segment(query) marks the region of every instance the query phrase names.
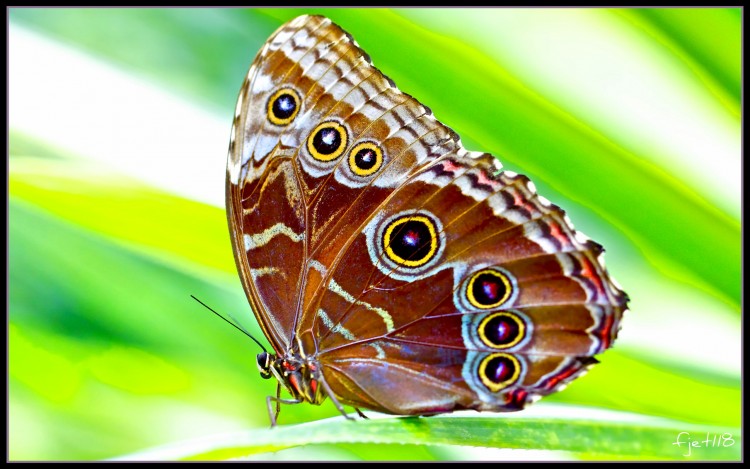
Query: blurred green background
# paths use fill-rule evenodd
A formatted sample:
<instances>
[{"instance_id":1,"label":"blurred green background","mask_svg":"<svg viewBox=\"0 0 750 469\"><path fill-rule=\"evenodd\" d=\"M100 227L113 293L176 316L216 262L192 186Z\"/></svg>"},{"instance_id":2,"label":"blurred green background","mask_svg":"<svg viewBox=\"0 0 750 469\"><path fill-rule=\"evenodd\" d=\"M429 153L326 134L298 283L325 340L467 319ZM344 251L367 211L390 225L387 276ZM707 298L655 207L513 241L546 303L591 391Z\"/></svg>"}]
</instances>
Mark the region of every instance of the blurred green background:
<instances>
[{"instance_id":1,"label":"blurred green background","mask_svg":"<svg viewBox=\"0 0 750 469\"><path fill-rule=\"evenodd\" d=\"M577 228L607 247L607 266L633 300L617 342L588 375L525 411L541 418L567 408L577 415L612 409L610 421L636 427L655 418L696 429L728 428L737 442L732 448L697 447L690 457L665 439L662 459L740 459L741 417L741 9L138 9L10 8L9 13L9 69L8 420L9 460L82 460L112 458L187 439L268 427L265 399L276 385L259 377L254 362L257 346L190 299L191 294L237 319L254 334L260 336L234 267L223 206L226 151L237 93L252 59L268 36L285 21L303 13L324 13L353 35L378 67L461 135L466 148L496 154L507 169L530 175L542 195L566 209ZM371 443L326 442L316 434L304 451L261 454L260 458L335 459L595 459L597 454L546 452L548 434L540 433L534 452L506 452L503 441L474 442L474 449L457 441L400 445L372 436ZM288 425L338 415L330 402L320 406L284 406L280 423ZM603 432L602 439L632 438L629 458L654 457L639 451L639 438Z\"/></svg>"}]
</instances>

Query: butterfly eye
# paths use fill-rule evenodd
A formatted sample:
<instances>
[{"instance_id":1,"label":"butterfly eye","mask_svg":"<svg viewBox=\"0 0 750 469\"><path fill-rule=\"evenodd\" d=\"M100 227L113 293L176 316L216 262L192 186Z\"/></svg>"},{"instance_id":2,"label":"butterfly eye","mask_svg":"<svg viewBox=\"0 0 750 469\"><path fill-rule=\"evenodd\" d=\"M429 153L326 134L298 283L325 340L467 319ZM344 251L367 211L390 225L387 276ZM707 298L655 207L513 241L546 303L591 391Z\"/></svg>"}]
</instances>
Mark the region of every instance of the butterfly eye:
<instances>
[{"instance_id":1,"label":"butterfly eye","mask_svg":"<svg viewBox=\"0 0 750 469\"><path fill-rule=\"evenodd\" d=\"M270 370L271 364L271 359L269 353L263 352L258 354L256 358L256 362L262 378L265 379L269 379L272 375Z\"/></svg>"},{"instance_id":2,"label":"butterfly eye","mask_svg":"<svg viewBox=\"0 0 750 469\"><path fill-rule=\"evenodd\" d=\"M478 337L489 347L500 349L504 349L512 347L516 345L525 337L526 331L526 327L524 322L520 317L513 313L504 311L491 314L484 318L480 323L478 327Z\"/></svg>"},{"instance_id":3,"label":"butterfly eye","mask_svg":"<svg viewBox=\"0 0 750 469\"><path fill-rule=\"evenodd\" d=\"M270 98L267 105L267 112L268 118L274 125L285 126L292 122L298 113L300 108L300 98L298 94L294 89L288 88L282 88L273 94Z\"/></svg>"},{"instance_id":4,"label":"butterfly eye","mask_svg":"<svg viewBox=\"0 0 750 469\"><path fill-rule=\"evenodd\" d=\"M507 353L493 353L484 358L480 363L478 369L478 375L480 379L491 392L497 392L511 385L517 381L521 373L521 364L517 358Z\"/></svg>"},{"instance_id":5,"label":"butterfly eye","mask_svg":"<svg viewBox=\"0 0 750 469\"><path fill-rule=\"evenodd\" d=\"M390 260L400 265L408 267L418 267L424 265L433 258L438 250L438 239L436 225L429 217L417 214L404 216L393 220L387 227L383 236L383 242L384 250Z\"/></svg>"},{"instance_id":6,"label":"butterfly eye","mask_svg":"<svg viewBox=\"0 0 750 469\"><path fill-rule=\"evenodd\" d=\"M472 275L466 285L466 296L470 304L475 307L481 309L490 309L498 307L506 302L511 296L513 292L512 282L507 274L495 268L489 268L478 271Z\"/></svg>"},{"instance_id":7,"label":"butterfly eye","mask_svg":"<svg viewBox=\"0 0 750 469\"><path fill-rule=\"evenodd\" d=\"M371 142L364 142L358 144L353 147L349 154L349 166L354 174L364 177L374 174L381 166L383 162L383 157L382 150L375 144Z\"/></svg>"},{"instance_id":8,"label":"butterfly eye","mask_svg":"<svg viewBox=\"0 0 750 469\"><path fill-rule=\"evenodd\" d=\"M344 151L348 142L348 137L346 129L340 123L333 121L328 121L317 126L310 134L307 140L307 148L310 154L317 160L327 162L331 161L339 157Z\"/></svg>"}]
</instances>

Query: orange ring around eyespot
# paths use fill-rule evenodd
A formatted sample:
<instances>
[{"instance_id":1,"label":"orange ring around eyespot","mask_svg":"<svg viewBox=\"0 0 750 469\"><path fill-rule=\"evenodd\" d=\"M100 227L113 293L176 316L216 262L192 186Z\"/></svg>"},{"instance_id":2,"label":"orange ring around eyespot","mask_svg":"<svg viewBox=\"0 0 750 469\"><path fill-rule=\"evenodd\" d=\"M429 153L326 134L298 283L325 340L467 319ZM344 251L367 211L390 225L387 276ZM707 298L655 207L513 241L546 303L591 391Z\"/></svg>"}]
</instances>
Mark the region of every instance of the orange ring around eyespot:
<instances>
[{"instance_id":1,"label":"orange ring around eyespot","mask_svg":"<svg viewBox=\"0 0 750 469\"><path fill-rule=\"evenodd\" d=\"M294 120L299 112L301 105L301 100L296 90L292 88L281 88L270 97L267 103L267 116L270 122L276 125L283 126L287 125ZM295 102L295 109L290 117L284 118L280 118L275 115L273 111L273 104L278 98L285 94L290 95Z\"/></svg>"}]
</instances>

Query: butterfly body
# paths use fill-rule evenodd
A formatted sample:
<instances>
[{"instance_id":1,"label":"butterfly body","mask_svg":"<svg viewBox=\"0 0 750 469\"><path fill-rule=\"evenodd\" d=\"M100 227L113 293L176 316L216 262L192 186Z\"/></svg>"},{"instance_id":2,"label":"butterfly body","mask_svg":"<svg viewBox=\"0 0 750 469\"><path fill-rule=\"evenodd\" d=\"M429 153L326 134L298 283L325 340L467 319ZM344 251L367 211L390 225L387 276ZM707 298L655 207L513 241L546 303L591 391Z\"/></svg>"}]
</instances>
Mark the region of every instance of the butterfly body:
<instances>
[{"instance_id":1,"label":"butterfly body","mask_svg":"<svg viewBox=\"0 0 750 469\"><path fill-rule=\"evenodd\" d=\"M257 357L262 376L274 376L293 396L292 402L322 403L327 396L336 403L401 415L426 415L465 409L500 411L519 410L538 397L558 390L597 362L592 357L612 345L628 298L611 280L601 260L602 247L575 231L562 210L538 195L528 178L504 170L493 155L465 151L457 134L436 120L428 108L397 88L341 28L320 16L303 16L284 24L267 42L254 61L240 93L232 132L227 173L227 212L236 262L249 302L275 353Z\"/></svg>"},{"instance_id":2,"label":"butterfly body","mask_svg":"<svg viewBox=\"0 0 750 469\"><path fill-rule=\"evenodd\" d=\"M290 393L296 402L306 402L317 405L321 404L326 397L319 384L320 380L319 365L313 360L307 360L300 356L289 355L285 357L279 357L263 352L257 356L257 362L262 377L267 379L273 377Z\"/></svg>"}]
</instances>

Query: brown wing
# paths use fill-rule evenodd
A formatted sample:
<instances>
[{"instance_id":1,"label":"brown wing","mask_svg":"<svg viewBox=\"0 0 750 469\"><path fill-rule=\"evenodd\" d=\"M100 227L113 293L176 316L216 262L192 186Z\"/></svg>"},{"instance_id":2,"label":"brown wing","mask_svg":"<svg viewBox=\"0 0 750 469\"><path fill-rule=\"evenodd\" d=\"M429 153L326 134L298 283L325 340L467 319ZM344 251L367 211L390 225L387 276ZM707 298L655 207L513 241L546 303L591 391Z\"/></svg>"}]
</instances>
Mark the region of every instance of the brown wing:
<instances>
[{"instance_id":1,"label":"brown wing","mask_svg":"<svg viewBox=\"0 0 750 469\"><path fill-rule=\"evenodd\" d=\"M627 299L612 283L599 259L600 247L576 233L560 209L539 198L526 177L501 172L495 157L466 152L455 133L435 120L428 108L400 91L372 65L348 34L322 17L300 17L281 28L256 58L239 100L228 169L228 212L237 262L253 309L278 353L290 349L319 360L323 373L339 400L362 407L403 414L443 412L463 408L517 411L535 396L550 393L580 374L614 339Z\"/></svg>"},{"instance_id":2,"label":"brown wing","mask_svg":"<svg viewBox=\"0 0 750 469\"><path fill-rule=\"evenodd\" d=\"M450 131L436 122L428 110L400 91L381 73L371 65L367 56L346 32L323 17L305 15L281 27L266 44L254 61L240 94L230 148L227 181L227 204L230 229L236 260L247 295L258 319L278 353L297 346L293 339L295 331L304 329L304 306L310 302L319 288L319 272L334 262L340 249L378 205L401 183L415 166L425 161L431 149L443 146L456 147ZM274 103L293 105L293 111L275 108ZM326 139L331 137L340 144L337 151ZM279 101L279 96L288 98L286 102Z\"/></svg>"},{"instance_id":3,"label":"brown wing","mask_svg":"<svg viewBox=\"0 0 750 469\"><path fill-rule=\"evenodd\" d=\"M601 248L574 231L560 209L539 198L527 178L505 172L493 177L491 161L482 156L467 166L456 154L449 154L418 173L391 198L378 217L369 222L348 247L340 262L328 274L328 289L321 294L315 307L318 315L312 334L318 337L319 359L336 394L351 404L397 414L428 414L467 408L498 411L519 410L536 397L556 391L596 361L591 357L609 347L614 339L628 298L611 282L600 260Z\"/></svg>"},{"instance_id":4,"label":"brown wing","mask_svg":"<svg viewBox=\"0 0 750 469\"><path fill-rule=\"evenodd\" d=\"M255 315L278 354L288 350L292 340L299 287L301 281L306 249L305 195L298 179L295 161L300 143L299 135L307 131L299 125L300 111L311 106L304 98L313 84L301 78L302 65L318 54L317 44L326 38L317 35L325 30L327 20L314 17L297 19L281 27L266 43L253 62L239 95L231 138L227 170L227 214L235 259L245 291Z\"/></svg>"}]
</instances>

